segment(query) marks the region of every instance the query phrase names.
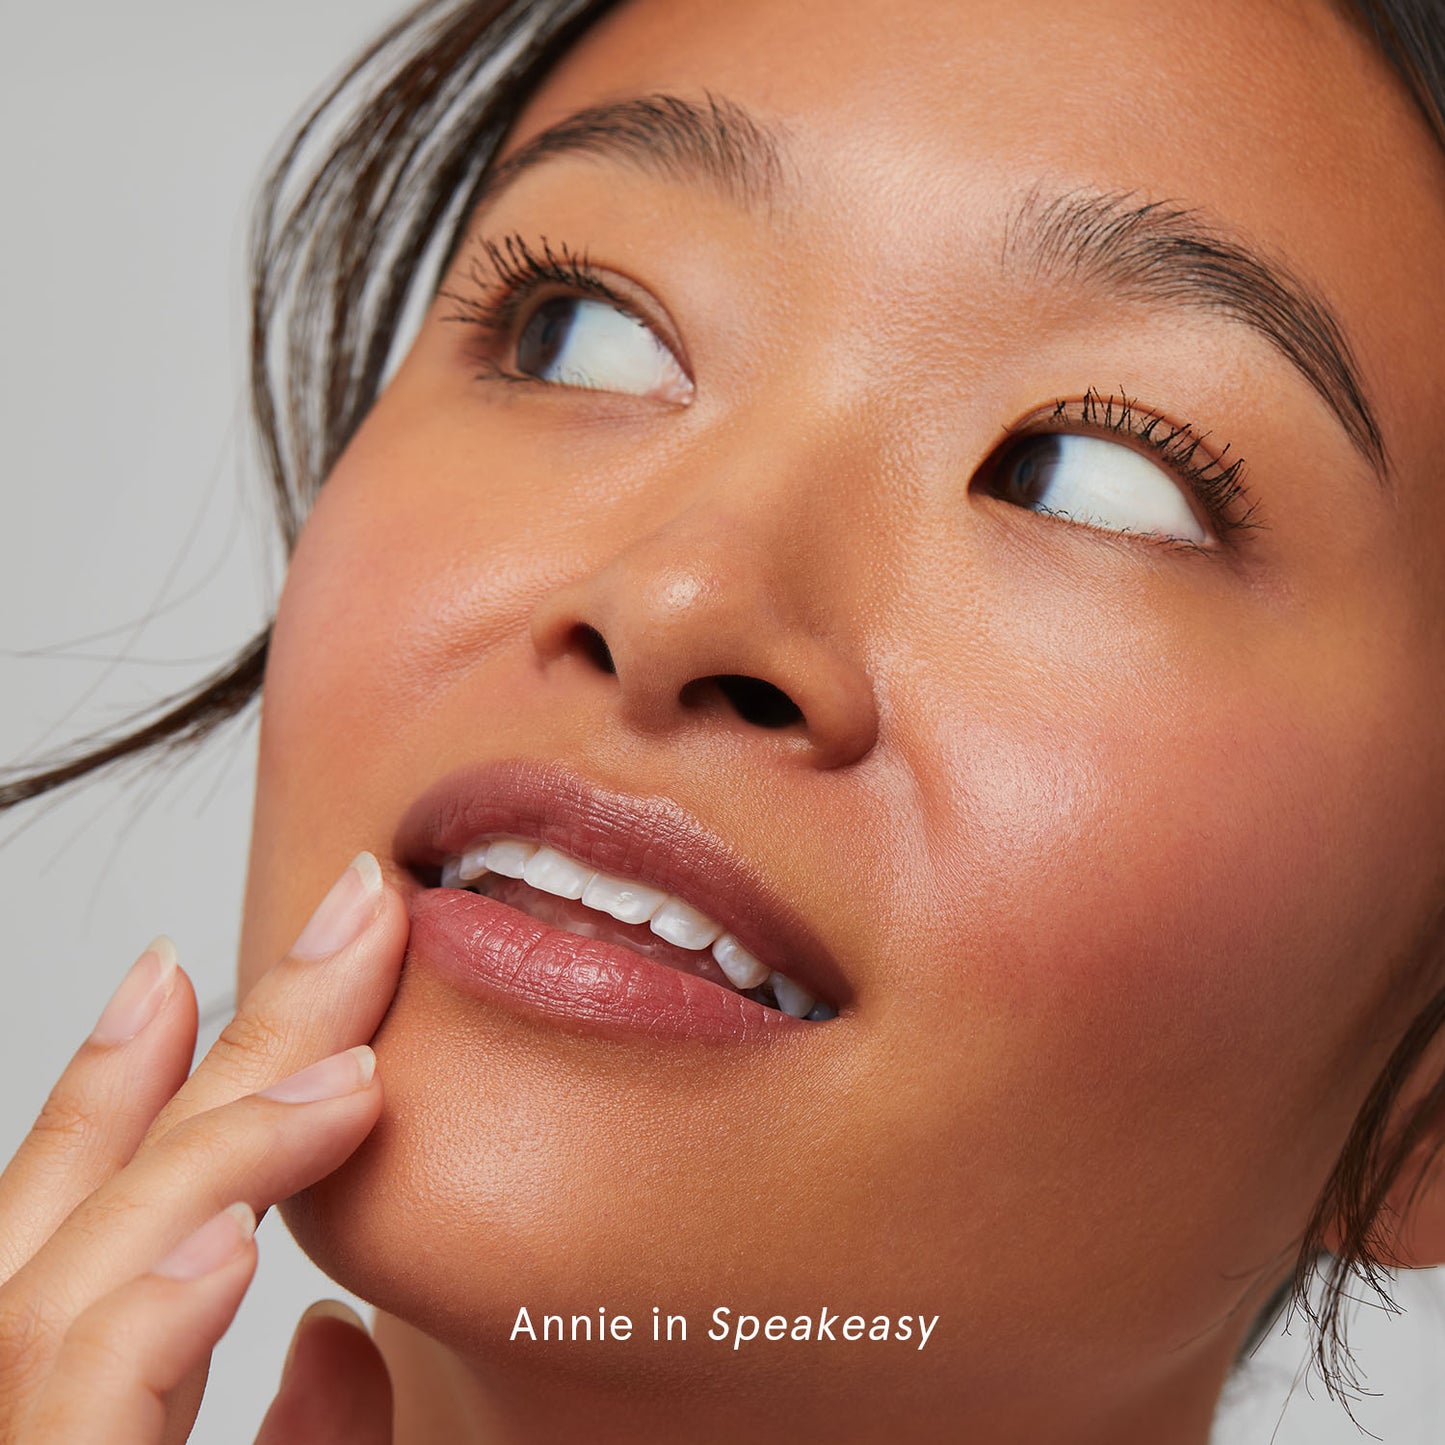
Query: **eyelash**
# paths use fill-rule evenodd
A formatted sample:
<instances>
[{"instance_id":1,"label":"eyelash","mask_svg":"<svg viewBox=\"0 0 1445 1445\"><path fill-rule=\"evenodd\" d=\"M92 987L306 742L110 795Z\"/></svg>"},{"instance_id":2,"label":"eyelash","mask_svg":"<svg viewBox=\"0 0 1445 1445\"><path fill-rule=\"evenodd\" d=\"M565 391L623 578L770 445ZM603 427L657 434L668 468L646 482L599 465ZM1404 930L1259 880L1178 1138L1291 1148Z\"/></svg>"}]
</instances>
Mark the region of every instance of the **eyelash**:
<instances>
[{"instance_id":1,"label":"eyelash","mask_svg":"<svg viewBox=\"0 0 1445 1445\"><path fill-rule=\"evenodd\" d=\"M1198 433L1188 424L1175 424L1128 396L1121 385L1118 392L1105 394L1090 386L1081 401L1057 400L1044 425L1024 425L1006 429L1017 438L1065 432L1067 422L1091 435L1126 434L1148 451L1197 498L1222 540L1239 531L1262 528L1265 524L1253 518L1258 507L1241 478L1246 466L1241 456L1227 462L1230 445L1217 453L1206 450L1203 462L1195 461L1209 433ZM1153 538L1158 543L1186 550L1210 551L1187 539Z\"/></svg>"},{"instance_id":2,"label":"eyelash","mask_svg":"<svg viewBox=\"0 0 1445 1445\"><path fill-rule=\"evenodd\" d=\"M1225 463L1230 446L1195 462L1206 438L1186 423L1176 425L1128 396L1121 386L1118 393L1105 394L1090 386L1081 401L1057 400L1044 424L1005 429L1017 439L1065 431L1067 422L1093 435L1126 434L1160 461L1198 500L1222 540L1234 533L1265 525L1253 519L1257 508L1242 480L1244 458ZM595 270L585 252L575 253L563 242L554 247L543 235L536 250L519 233L509 233L499 241L483 237L466 273L477 294L465 295L444 289L438 294L459 306L459 311L442 319L476 326L492 344L512 339L522 308L546 284L600 298L647 325L646 318ZM478 378L535 383L537 378L506 369L491 353L492 346L472 357L481 369ZM1145 537L1154 543L1196 551L1210 551L1186 539Z\"/></svg>"},{"instance_id":3,"label":"eyelash","mask_svg":"<svg viewBox=\"0 0 1445 1445\"><path fill-rule=\"evenodd\" d=\"M467 275L478 294L468 296L445 290L438 294L458 305L459 312L441 319L477 326L491 343L511 341L522 309L535 292L549 284L601 298L644 324L649 324L627 300L598 274L585 253L575 253L563 242L554 248L545 236L540 237L540 252L533 249L521 235L512 232L498 241L483 237L479 243L481 254L472 254ZM482 368L481 379L536 383L537 378L506 369L491 355L484 352L471 358Z\"/></svg>"}]
</instances>

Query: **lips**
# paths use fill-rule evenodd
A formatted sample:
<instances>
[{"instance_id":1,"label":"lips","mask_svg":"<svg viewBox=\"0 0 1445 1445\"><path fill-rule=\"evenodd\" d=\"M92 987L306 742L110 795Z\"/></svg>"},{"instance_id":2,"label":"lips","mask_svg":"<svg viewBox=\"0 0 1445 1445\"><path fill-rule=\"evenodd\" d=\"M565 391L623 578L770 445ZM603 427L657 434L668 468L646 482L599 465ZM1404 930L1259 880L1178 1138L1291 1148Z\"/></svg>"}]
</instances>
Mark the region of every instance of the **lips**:
<instances>
[{"instance_id":1,"label":"lips","mask_svg":"<svg viewBox=\"0 0 1445 1445\"><path fill-rule=\"evenodd\" d=\"M703 977L680 972L625 947L565 933L486 896L437 887L442 863L479 837L492 834L534 838L592 868L676 895L719 922L765 965L787 975L818 998L842 1008L852 995L834 959L798 912L754 866L668 797L640 797L592 784L563 765L513 758L469 768L443 778L412 805L396 830L393 850L416 884L405 891L413 922L412 949L472 988L511 1005L589 1030L643 1030L655 1037L711 1036L736 1040L818 1029L826 1024L801 1022Z\"/></svg>"}]
</instances>

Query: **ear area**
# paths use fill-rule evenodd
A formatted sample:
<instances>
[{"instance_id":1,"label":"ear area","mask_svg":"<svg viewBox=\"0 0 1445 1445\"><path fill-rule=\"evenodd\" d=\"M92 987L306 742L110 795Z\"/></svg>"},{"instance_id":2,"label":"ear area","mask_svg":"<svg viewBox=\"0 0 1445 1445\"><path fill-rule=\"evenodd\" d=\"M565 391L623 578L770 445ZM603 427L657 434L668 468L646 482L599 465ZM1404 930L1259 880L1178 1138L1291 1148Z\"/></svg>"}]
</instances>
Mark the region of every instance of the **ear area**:
<instances>
[{"instance_id":1,"label":"ear area","mask_svg":"<svg viewBox=\"0 0 1445 1445\"><path fill-rule=\"evenodd\" d=\"M1433 1130L1430 1143L1416 1148L1407 1160L1387 1195L1381 1218L1381 1229L1399 1268L1431 1268L1445 1264L1445 1138Z\"/></svg>"},{"instance_id":2,"label":"ear area","mask_svg":"<svg viewBox=\"0 0 1445 1445\"><path fill-rule=\"evenodd\" d=\"M1403 1162L1387 1190L1372 1232L1375 1252L1385 1266L1401 1268L1431 1268L1445 1264L1445 1028L1437 1028L1397 1096L1382 1136L1389 1152L1418 1112L1414 1125L1416 1135ZM1337 1216L1325 1231L1324 1244L1333 1253L1340 1252L1342 1224ZM1438 1010L1433 1006L1428 1012L1439 1024Z\"/></svg>"}]
</instances>

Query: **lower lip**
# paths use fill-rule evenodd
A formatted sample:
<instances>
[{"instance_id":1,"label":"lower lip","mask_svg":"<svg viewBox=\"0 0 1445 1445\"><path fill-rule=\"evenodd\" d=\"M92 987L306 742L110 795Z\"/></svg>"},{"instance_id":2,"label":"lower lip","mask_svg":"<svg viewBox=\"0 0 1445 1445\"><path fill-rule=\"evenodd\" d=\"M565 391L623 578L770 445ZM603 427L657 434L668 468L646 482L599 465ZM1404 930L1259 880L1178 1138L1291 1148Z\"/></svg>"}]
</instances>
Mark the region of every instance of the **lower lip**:
<instances>
[{"instance_id":1,"label":"lower lip","mask_svg":"<svg viewBox=\"0 0 1445 1445\"><path fill-rule=\"evenodd\" d=\"M544 1019L579 1032L604 1035L644 1035L650 1040L694 1039L736 1043L757 1042L810 1028L808 1024L711 982L648 959L624 947L565 932L486 896L456 889L431 888L411 893L407 900L412 924L407 960L434 967L465 990L522 1015Z\"/></svg>"}]
</instances>

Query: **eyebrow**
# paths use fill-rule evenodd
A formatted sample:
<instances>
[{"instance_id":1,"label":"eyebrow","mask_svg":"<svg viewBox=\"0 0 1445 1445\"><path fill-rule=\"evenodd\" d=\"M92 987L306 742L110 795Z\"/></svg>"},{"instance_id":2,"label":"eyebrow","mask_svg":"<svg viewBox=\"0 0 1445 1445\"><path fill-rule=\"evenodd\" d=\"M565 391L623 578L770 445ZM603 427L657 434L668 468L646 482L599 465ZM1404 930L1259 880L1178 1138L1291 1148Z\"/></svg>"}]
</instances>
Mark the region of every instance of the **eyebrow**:
<instances>
[{"instance_id":1,"label":"eyebrow","mask_svg":"<svg viewBox=\"0 0 1445 1445\"><path fill-rule=\"evenodd\" d=\"M1005 225L1003 263L1032 263L1036 274L1075 279L1116 296L1157 306L1206 310L1251 327L1290 362L1329 407L1384 488L1392 485L1382 432L1369 401L1341 322L1321 294L1279 262L1269 261L1200 210L1160 201L1136 203L1136 192L1078 188L1051 197L1038 184L1026 194Z\"/></svg>"},{"instance_id":2,"label":"eyebrow","mask_svg":"<svg viewBox=\"0 0 1445 1445\"><path fill-rule=\"evenodd\" d=\"M586 155L630 164L666 179L694 183L700 179L712 184L730 199L750 208L770 201L784 185L786 149L781 131L760 121L739 104L706 91L703 104L662 92L583 108L542 131L491 170L478 194L478 205L489 201L526 171L551 158L569 154Z\"/></svg>"},{"instance_id":3,"label":"eyebrow","mask_svg":"<svg viewBox=\"0 0 1445 1445\"><path fill-rule=\"evenodd\" d=\"M1080 187L1050 195L1041 182L1029 190L1006 218L1000 262L1058 281L1075 281L1112 296L1163 308L1201 310L1250 327L1290 363L1328 406L1385 491L1392 485L1385 442L1343 327L1323 295L1277 260L1270 260L1203 210L1163 201L1139 201L1135 192ZM529 170L560 156L581 155L628 164L666 180L710 184L729 199L748 208L768 204L791 181L785 132L756 118L736 102L706 91L701 103L664 92L594 105L571 114L535 135L483 177L471 209L478 210Z\"/></svg>"}]
</instances>

